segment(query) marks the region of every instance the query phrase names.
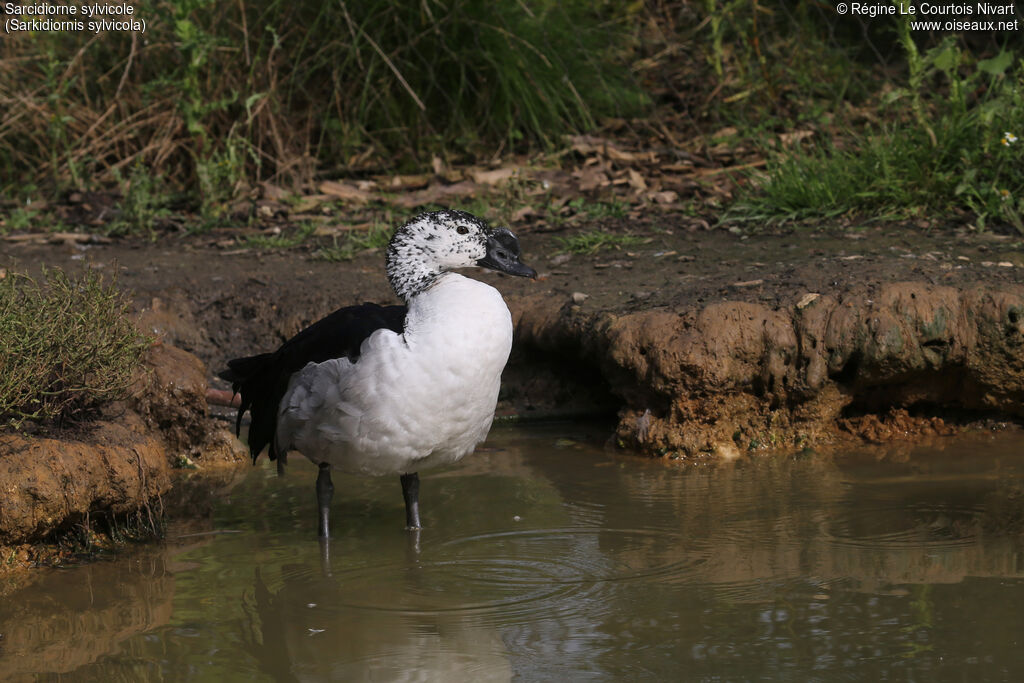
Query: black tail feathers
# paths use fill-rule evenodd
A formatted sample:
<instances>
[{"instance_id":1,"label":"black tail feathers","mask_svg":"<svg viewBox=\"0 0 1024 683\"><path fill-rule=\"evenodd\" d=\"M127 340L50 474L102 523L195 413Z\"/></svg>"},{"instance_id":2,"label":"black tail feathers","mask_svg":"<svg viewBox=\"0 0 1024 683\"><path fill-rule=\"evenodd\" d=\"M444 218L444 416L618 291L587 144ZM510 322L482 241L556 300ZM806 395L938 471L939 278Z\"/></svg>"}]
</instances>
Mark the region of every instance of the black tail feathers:
<instances>
[{"instance_id":1,"label":"black tail feathers","mask_svg":"<svg viewBox=\"0 0 1024 683\"><path fill-rule=\"evenodd\" d=\"M232 383L236 393L246 380L250 379L259 374L266 364L269 359L275 354L271 353L263 353L254 356L238 358L227 361L228 368L217 373L218 377Z\"/></svg>"},{"instance_id":2,"label":"black tail feathers","mask_svg":"<svg viewBox=\"0 0 1024 683\"><path fill-rule=\"evenodd\" d=\"M271 460L277 456L274 441L276 434L277 406L283 392L280 387L281 381L275 361L277 353L264 353L253 356L238 358L227 361L228 368L217 373L218 377L232 384L233 391L241 396L241 400L236 419L236 435L240 435L242 417L247 410L251 413L251 421L248 438L250 453L254 462L267 444L271 444L270 453Z\"/></svg>"}]
</instances>

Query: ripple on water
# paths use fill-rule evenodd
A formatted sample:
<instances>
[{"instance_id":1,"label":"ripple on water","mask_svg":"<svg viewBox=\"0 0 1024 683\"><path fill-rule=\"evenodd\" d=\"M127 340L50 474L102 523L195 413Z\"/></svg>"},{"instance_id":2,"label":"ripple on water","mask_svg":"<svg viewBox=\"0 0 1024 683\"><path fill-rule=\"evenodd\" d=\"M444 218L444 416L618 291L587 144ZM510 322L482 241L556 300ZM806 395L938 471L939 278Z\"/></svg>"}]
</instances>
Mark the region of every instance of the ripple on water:
<instances>
[{"instance_id":1,"label":"ripple on water","mask_svg":"<svg viewBox=\"0 0 1024 683\"><path fill-rule=\"evenodd\" d=\"M826 540L832 545L866 549L895 550L908 547L953 548L968 546L977 543L978 519L983 510L980 506L937 507L921 505L910 508L895 505L856 509L847 509L828 523L825 529Z\"/></svg>"},{"instance_id":2,"label":"ripple on water","mask_svg":"<svg viewBox=\"0 0 1024 683\"><path fill-rule=\"evenodd\" d=\"M485 533L456 538L429 547L414 561L341 569L332 576L344 588L338 607L412 614L444 613L482 616L494 620L521 620L540 615L547 617L585 611L592 616L607 604L601 598L624 584L635 582L683 582L693 577L707 561L707 551L675 534L636 529L555 528Z\"/></svg>"}]
</instances>

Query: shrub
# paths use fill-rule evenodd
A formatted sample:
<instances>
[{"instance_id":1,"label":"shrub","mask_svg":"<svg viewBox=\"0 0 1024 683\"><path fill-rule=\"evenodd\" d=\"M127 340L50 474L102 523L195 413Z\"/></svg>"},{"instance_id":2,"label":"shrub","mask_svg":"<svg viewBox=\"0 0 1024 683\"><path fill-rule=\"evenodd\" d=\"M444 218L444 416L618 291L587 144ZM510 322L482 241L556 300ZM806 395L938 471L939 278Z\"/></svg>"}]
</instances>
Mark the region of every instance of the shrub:
<instances>
[{"instance_id":1,"label":"shrub","mask_svg":"<svg viewBox=\"0 0 1024 683\"><path fill-rule=\"evenodd\" d=\"M44 272L45 284L41 284L26 275L9 273L0 281L0 426L18 426L24 421L65 423L89 417L102 403L125 397L133 375L150 343L127 316L128 302L112 285L105 284L101 275L90 269L79 278L71 278L58 269Z\"/></svg>"}]
</instances>

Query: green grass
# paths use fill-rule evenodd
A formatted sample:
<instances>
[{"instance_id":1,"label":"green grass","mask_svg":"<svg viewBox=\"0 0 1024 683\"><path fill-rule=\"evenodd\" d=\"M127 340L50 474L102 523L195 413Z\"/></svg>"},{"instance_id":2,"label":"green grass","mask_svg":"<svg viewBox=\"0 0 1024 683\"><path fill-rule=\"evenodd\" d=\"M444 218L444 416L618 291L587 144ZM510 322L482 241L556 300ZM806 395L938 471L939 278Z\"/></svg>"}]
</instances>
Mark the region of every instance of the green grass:
<instances>
[{"instance_id":1,"label":"green grass","mask_svg":"<svg viewBox=\"0 0 1024 683\"><path fill-rule=\"evenodd\" d=\"M393 233L393 229L387 226L377 224L364 231L358 230L347 231L341 239L335 237L331 246L321 248L314 253L315 258L331 262L349 261L359 253L371 249L382 249L387 246Z\"/></svg>"},{"instance_id":2,"label":"green grass","mask_svg":"<svg viewBox=\"0 0 1024 683\"><path fill-rule=\"evenodd\" d=\"M42 284L22 274L8 273L0 281L0 426L18 426L27 420L39 423L62 423L89 418L102 403L126 397L133 375L151 341L141 334L129 317L127 300L96 271L90 270L80 277L72 278L58 270L49 270Z\"/></svg>"},{"instance_id":3,"label":"green grass","mask_svg":"<svg viewBox=\"0 0 1024 683\"><path fill-rule=\"evenodd\" d=\"M564 207L557 209L547 208L547 219L556 225L578 224L582 221L599 221L611 219L618 220L625 218L629 214L630 204L616 198L605 201L595 201L582 197L576 197L566 203Z\"/></svg>"},{"instance_id":4,"label":"green grass","mask_svg":"<svg viewBox=\"0 0 1024 683\"><path fill-rule=\"evenodd\" d=\"M810 149L773 153L770 164L728 213L731 220L771 222L832 217L849 213L879 217L929 217L939 222L959 212L971 215L979 230L995 222L1011 226L1024 233L1021 217L1024 212L1024 143L1012 139L1024 136L1024 63L1013 69L1014 59L1008 52L989 60L973 62L949 43L920 56L909 83L928 91L905 89L890 92L884 115L894 123L846 132L841 143L823 142ZM933 91L936 81L945 85L937 96ZM985 93L977 101L967 94L974 91Z\"/></svg>"},{"instance_id":5,"label":"green grass","mask_svg":"<svg viewBox=\"0 0 1024 683\"><path fill-rule=\"evenodd\" d=\"M40 215L40 211L19 207L13 210L7 217L2 230L2 234L7 234L11 232L19 232L28 230L34 226Z\"/></svg>"},{"instance_id":6,"label":"green grass","mask_svg":"<svg viewBox=\"0 0 1024 683\"><path fill-rule=\"evenodd\" d=\"M613 250L620 250L638 246L644 242L643 238L634 235L616 234L598 230L592 230L573 235L556 239L561 251L570 253L592 255L602 251Z\"/></svg>"},{"instance_id":7,"label":"green grass","mask_svg":"<svg viewBox=\"0 0 1024 683\"><path fill-rule=\"evenodd\" d=\"M152 240L157 237L156 221L170 214L165 205L168 199L167 190L160 176L152 173L140 164L135 164L128 179L121 179L119 173L115 174L118 178L122 194L120 205L120 215L108 225L107 232L111 235L131 235L147 237Z\"/></svg>"}]
</instances>

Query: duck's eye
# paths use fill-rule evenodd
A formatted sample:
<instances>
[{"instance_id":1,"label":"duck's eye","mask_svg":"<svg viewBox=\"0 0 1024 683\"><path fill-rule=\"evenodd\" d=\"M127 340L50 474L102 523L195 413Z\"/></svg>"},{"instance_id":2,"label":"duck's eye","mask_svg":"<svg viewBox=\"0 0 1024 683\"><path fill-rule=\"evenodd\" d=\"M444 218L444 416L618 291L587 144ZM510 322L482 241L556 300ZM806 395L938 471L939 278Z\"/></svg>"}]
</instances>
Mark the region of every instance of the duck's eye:
<instances>
[{"instance_id":1,"label":"duck's eye","mask_svg":"<svg viewBox=\"0 0 1024 683\"><path fill-rule=\"evenodd\" d=\"M466 235L469 231L468 227L460 225L461 226L458 226L456 230L458 234L462 235Z\"/></svg>"}]
</instances>

